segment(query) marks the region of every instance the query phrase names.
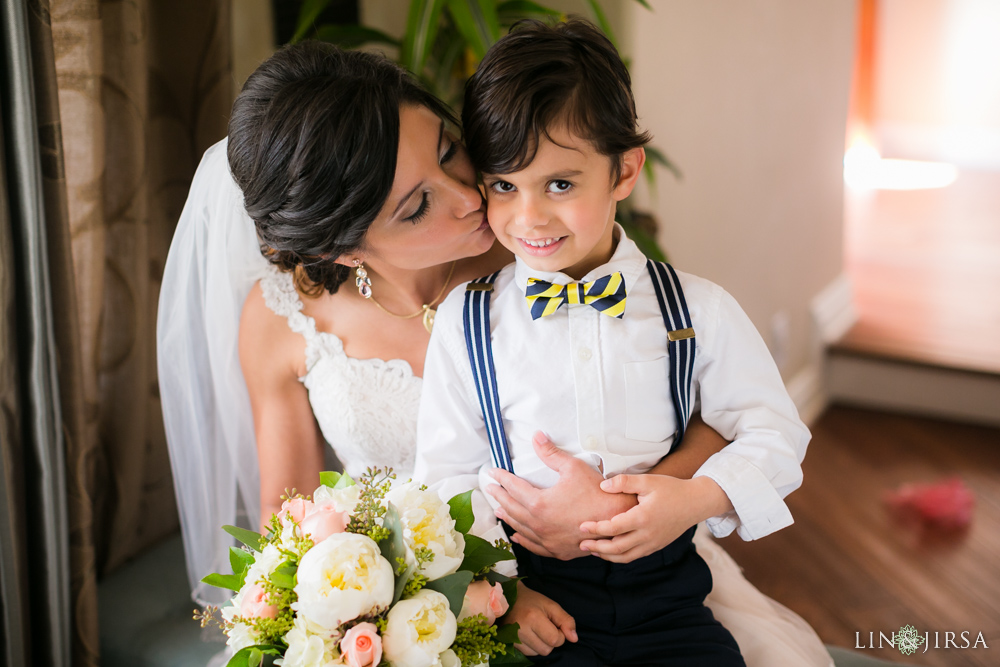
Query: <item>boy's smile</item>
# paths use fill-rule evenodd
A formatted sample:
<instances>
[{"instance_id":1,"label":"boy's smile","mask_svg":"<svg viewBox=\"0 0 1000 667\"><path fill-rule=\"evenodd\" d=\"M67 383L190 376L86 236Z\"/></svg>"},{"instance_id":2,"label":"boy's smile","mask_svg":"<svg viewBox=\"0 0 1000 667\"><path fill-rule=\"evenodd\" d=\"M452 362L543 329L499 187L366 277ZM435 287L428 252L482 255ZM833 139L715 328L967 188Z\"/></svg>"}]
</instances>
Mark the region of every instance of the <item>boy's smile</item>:
<instances>
[{"instance_id":1,"label":"boy's smile","mask_svg":"<svg viewBox=\"0 0 1000 667\"><path fill-rule=\"evenodd\" d=\"M642 149L635 149L626 154L622 175L617 185L612 183L612 159L597 152L589 142L572 133L563 123L539 138L539 146L531 163L521 171L504 174L483 174L487 194L489 223L500 242L533 269L546 272L563 272L577 279L609 260L614 250L613 230L616 204L630 193L635 182L632 172L638 173L644 160Z\"/></svg>"}]
</instances>

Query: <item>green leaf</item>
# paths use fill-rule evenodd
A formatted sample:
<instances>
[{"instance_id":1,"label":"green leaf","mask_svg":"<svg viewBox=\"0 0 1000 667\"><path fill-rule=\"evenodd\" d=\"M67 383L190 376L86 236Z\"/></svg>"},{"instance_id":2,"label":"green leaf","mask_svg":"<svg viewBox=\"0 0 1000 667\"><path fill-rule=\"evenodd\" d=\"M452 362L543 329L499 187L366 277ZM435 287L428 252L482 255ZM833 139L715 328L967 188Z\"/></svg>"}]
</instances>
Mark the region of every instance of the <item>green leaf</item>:
<instances>
[{"instance_id":1,"label":"green leaf","mask_svg":"<svg viewBox=\"0 0 1000 667\"><path fill-rule=\"evenodd\" d=\"M243 544L258 552L262 550L264 541L263 537L259 534L255 532L234 526L226 525L222 529Z\"/></svg>"},{"instance_id":2,"label":"green leaf","mask_svg":"<svg viewBox=\"0 0 1000 667\"><path fill-rule=\"evenodd\" d=\"M466 40L478 59L482 59L490 47L499 39L500 33L499 18L494 0L448 0L449 12L458 29Z\"/></svg>"},{"instance_id":3,"label":"green leaf","mask_svg":"<svg viewBox=\"0 0 1000 667\"><path fill-rule=\"evenodd\" d=\"M254 556L243 549L234 546L230 548L230 562L234 575L238 576L241 582L245 582L245 576L248 569L254 562Z\"/></svg>"},{"instance_id":4,"label":"green leaf","mask_svg":"<svg viewBox=\"0 0 1000 667\"><path fill-rule=\"evenodd\" d=\"M239 575L233 574L225 575L216 573L205 576L201 581L212 586L228 589L234 591L239 591L242 586L242 579Z\"/></svg>"},{"instance_id":5,"label":"green leaf","mask_svg":"<svg viewBox=\"0 0 1000 667\"><path fill-rule=\"evenodd\" d=\"M667 261L664 251L660 248L658 243L655 239L640 228L628 217L620 215L619 220L628 237L633 240L642 252L650 259L654 261Z\"/></svg>"},{"instance_id":6,"label":"green leaf","mask_svg":"<svg viewBox=\"0 0 1000 667\"><path fill-rule=\"evenodd\" d=\"M263 644L243 648L232 656L226 667L250 667L261 664L264 655L269 655L278 656L282 655L282 647L275 645L267 645ZM252 663L253 656L256 656L257 663Z\"/></svg>"},{"instance_id":7,"label":"green leaf","mask_svg":"<svg viewBox=\"0 0 1000 667\"><path fill-rule=\"evenodd\" d=\"M270 580L274 585L284 589L294 589L295 585L295 578L297 571L297 566L288 565L286 560L286 564L278 567L270 576Z\"/></svg>"},{"instance_id":8,"label":"green leaf","mask_svg":"<svg viewBox=\"0 0 1000 667\"><path fill-rule=\"evenodd\" d=\"M457 617L461 612L462 607L464 603L464 596L473 578L473 572L462 570L436 580L428 582L425 587L443 594L448 600L451 611Z\"/></svg>"},{"instance_id":9,"label":"green leaf","mask_svg":"<svg viewBox=\"0 0 1000 667\"><path fill-rule=\"evenodd\" d=\"M356 483L350 475L345 472L339 478L335 484L333 488L336 490L340 490L352 487L356 485Z\"/></svg>"},{"instance_id":10,"label":"green leaf","mask_svg":"<svg viewBox=\"0 0 1000 667\"><path fill-rule=\"evenodd\" d=\"M395 575L399 559L405 559L406 549L403 537L404 530L397 508L390 502L383 517L383 526L390 531L390 536L378 543L381 554L392 566L395 578L393 604L399 600L406 584L413 575L416 569L416 564L409 564L400 575Z\"/></svg>"},{"instance_id":11,"label":"green leaf","mask_svg":"<svg viewBox=\"0 0 1000 667\"><path fill-rule=\"evenodd\" d=\"M529 18L537 16L546 17L562 17L564 13L558 10L543 6L530 0L508 0L497 5L497 13L502 22L508 23L512 23L524 18Z\"/></svg>"},{"instance_id":12,"label":"green leaf","mask_svg":"<svg viewBox=\"0 0 1000 667\"><path fill-rule=\"evenodd\" d=\"M313 39L335 44L345 49L352 49L367 43L383 43L398 47L400 45L400 41L381 31L363 26L350 24L325 24L317 29Z\"/></svg>"},{"instance_id":13,"label":"green leaf","mask_svg":"<svg viewBox=\"0 0 1000 667\"><path fill-rule=\"evenodd\" d=\"M455 496L448 501L451 517L456 521L455 529L462 534L467 534L474 522L474 515L471 498L472 494L472 490Z\"/></svg>"},{"instance_id":14,"label":"green leaf","mask_svg":"<svg viewBox=\"0 0 1000 667\"><path fill-rule=\"evenodd\" d=\"M496 635L496 641L510 644L519 643L519 638L518 634L519 628L519 623L512 623L500 626L499 625Z\"/></svg>"},{"instance_id":15,"label":"green leaf","mask_svg":"<svg viewBox=\"0 0 1000 667\"><path fill-rule=\"evenodd\" d=\"M293 44L299 41L312 29L315 22L319 16L326 8L330 4L331 0L305 0L302 4L296 26L296 30L289 42Z\"/></svg>"},{"instance_id":16,"label":"green leaf","mask_svg":"<svg viewBox=\"0 0 1000 667\"><path fill-rule=\"evenodd\" d=\"M507 647L506 653L490 658L490 667L519 667L532 664L530 660L522 653L512 645ZM518 624L511 624L503 627L515 626Z\"/></svg>"},{"instance_id":17,"label":"green leaf","mask_svg":"<svg viewBox=\"0 0 1000 667\"><path fill-rule=\"evenodd\" d=\"M321 485L331 488L334 488L342 476L341 473L334 471L322 471L319 475Z\"/></svg>"},{"instance_id":18,"label":"green leaf","mask_svg":"<svg viewBox=\"0 0 1000 667\"><path fill-rule=\"evenodd\" d=\"M607 38L617 47L617 42L614 36L609 22L600 4L597 0L587 0L589 6L596 22L598 26L604 33Z\"/></svg>"},{"instance_id":19,"label":"green leaf","mask_svg":"<svg viewBox=\"0 0 1000 667\"><path fill-rule=\"evenodd\" d=\"M407 26L400 54L400 63L416 75L421 75L429 53L435 41L445 0L411 0Z\"/></svg>"},{"instance_id":20,"label":"green leaf","mask_svg":"<svg viewBox=\"0 0 1000 667\"><path fill-rule=\"evenodd\" d=\"M654 11L651 5L646 1L648 0L636 0L637 2L645 8L650 11Z\"/></svg>"},{"instance_id":21,"label":"green leaf","mask_svg":"<svg viewBox=\"0 0 1000 667\"><path fill-rule=\"evenodd\" d=\"M465 535L465 542L464 559L460 569L474 572L478 572L486 567L490 567L502 560L514 560L514 554L495 547L485 540L474 535Z\"/></svg>"},{"instance_id":22,"label":"green leaf","mask_svg":"<svg viewBox=\"0 0 1000 667\"><path fill-rule=\"evenodd\" d=\"M660 150L654 147L646 145L644 149L647 157L646 166L648 167L653 163L660 165L669 170L677 180L683 180L683 175L679 168Z\"/></svg>"}]
</instances>

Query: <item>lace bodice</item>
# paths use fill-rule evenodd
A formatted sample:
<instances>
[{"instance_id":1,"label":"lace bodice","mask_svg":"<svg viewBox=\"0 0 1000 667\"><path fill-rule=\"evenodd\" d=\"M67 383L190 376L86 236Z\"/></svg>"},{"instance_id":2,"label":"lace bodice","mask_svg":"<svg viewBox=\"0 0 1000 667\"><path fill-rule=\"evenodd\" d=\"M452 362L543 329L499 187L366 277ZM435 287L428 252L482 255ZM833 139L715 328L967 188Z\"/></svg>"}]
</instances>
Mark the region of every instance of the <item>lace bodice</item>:
<instances>
[{"instance_id":1,"label":"lace bodice","mask_svg":"<svg viewBox=\"0 0 1000 667\"><path fill-rule=\"evenodd\" d=\"M260 282L266 305L275 313L287 318L290 328L304 337L306 342L306 374L299 379L307 388L312 409L324 436L349 474L356 477L369 466L392 467L399 477L404 479L412 473L416 438L416 423L422 380L413 374L411 366L405 360L357 359L346 355L341 341L335 334L317 331L314 319L302 313L303 305L294 287L292 274L270 267L267 274Z\"/></svg>"}]
</instances>

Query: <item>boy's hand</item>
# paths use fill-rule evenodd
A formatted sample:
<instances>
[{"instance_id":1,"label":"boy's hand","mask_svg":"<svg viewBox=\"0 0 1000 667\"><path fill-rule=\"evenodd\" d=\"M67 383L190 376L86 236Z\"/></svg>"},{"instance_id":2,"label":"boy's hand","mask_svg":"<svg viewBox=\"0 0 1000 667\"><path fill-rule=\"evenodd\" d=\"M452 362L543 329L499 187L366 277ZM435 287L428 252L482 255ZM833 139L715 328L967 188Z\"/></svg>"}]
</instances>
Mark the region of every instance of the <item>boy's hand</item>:
<instances>
[{"instance_id":1,"label":"boy's hand","mask_svg":"<svg viewBox=\"0 0 1000 667\"><path fill-rule=\"evenodd\" d=\"M538 489L528 482L501 469L494 469L491 474L498 484L487 489L501 506L495 514L518 532L510 538L537 555L568 560L587 555L579 543L590 536L580 530L581 523L609 519L635 506L635 496L619 492L609 493L601 490L602 475L586 463L559 449L542 432L537 432L532 439L536 454L542 462L559 474L559 481L550 489Z\"/></svg>"},{"instance_id":2,"label":"boy's hand","mask_svg":"<svg viewBox=\"0 0 1000 667\"><path fill-rule=\"evenodd\" d=\"M503 618L502 624L517 622L519 626L518 636L521 643L514 646L527 656L547 655L555 648L562 645L565 641L576 642L577 638L574 619L558 604L547 597L532 590L519 581L516 603Z\"/></svg>"},{"instance_id":3,"label":"boy's hand","mask_svg":"<svg viewBox=\"0 0 1000 667\"><path fill-rule=\"evenodd\" d=\"M638 505L624 513L618 515L609 520L583 523L580 528L584 532L603 539L589 539L582 542L580 547L610 562L626 563L658 551L675 540L692 526L708 518L730 511L732 507L728 497L715 481L707 477L699 477L689 480L661 475L648 474L644 475L619 475L604 481L601 486L604 491L611 493L637 494Z\"/></svg>"}]
</instances>

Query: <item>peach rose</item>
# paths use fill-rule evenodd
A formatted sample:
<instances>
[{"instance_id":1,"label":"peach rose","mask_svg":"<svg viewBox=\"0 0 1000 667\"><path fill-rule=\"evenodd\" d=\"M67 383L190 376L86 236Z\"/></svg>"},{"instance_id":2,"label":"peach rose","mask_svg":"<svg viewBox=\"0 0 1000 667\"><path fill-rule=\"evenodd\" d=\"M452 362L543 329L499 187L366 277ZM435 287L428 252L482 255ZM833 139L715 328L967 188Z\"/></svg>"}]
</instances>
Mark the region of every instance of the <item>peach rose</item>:
<instances>
[{"instance_id":1,"label":"peach rose","mask_svg":"<svg viewBox=\"0 0 1000 667\"><path fill-rule=\"evenodd\" d=\"M349 514L337 510L333 504L321 505L311 504L311 507L307 508L305 518L301 520L300 525L302 534L310 536L314 544L321 542L331 535L344 532L350 520Z\"/></svg>"},{"instance_id":2,"label":"peach rose","mask_svg":"<svg viewBox=\"0 0 1000 667\"><path fill-rule=\"evenodd\" d=\"M240 615L247 619L252 618L275 618L278 612L277 607L268 603L266 592L261 588L259 584L254 583L247 587L244 593L240 610Z\"/></svg>"},{"instance_id":3,"label":"peach rose","mask_svg":"<svg viewBox=\"0 0 1000 667\"><path fill-rule=\"evenodd\" d=\"M502 586L498 583L491 586L489 582L484 580L479 580L470 584L466 592L461 612L458 619L460 620L480 614L484 615L490 625L494 624L497 618L502 616L509 610L509 605L503 593Z\"/></svg>"},{"instance_id":4,"label":"peach rose","mask_svg":"<svg viewBox=\"0 0 1000 667\"><path fill-rule=\"evenodd\" d=\"M313 503L303 498L296 498L284 501L279 512L279 517L282 521L282 525L286 525L286 519L290 518L300 525L301 523L312 507Z\"/></svg>"},{"instance_id":5,"label":"peach rose","mask_svg":"<svg viewBox=\"0 0 1000 667\"><path fill-rule=\"evenodd\" d=\"M372 667L379 664L382 656L382 643L376 626L371 623L365 622L354 626L348 630L340 644L340 649L343 657L349 667Z\"/></svg>"}]
</instances>

